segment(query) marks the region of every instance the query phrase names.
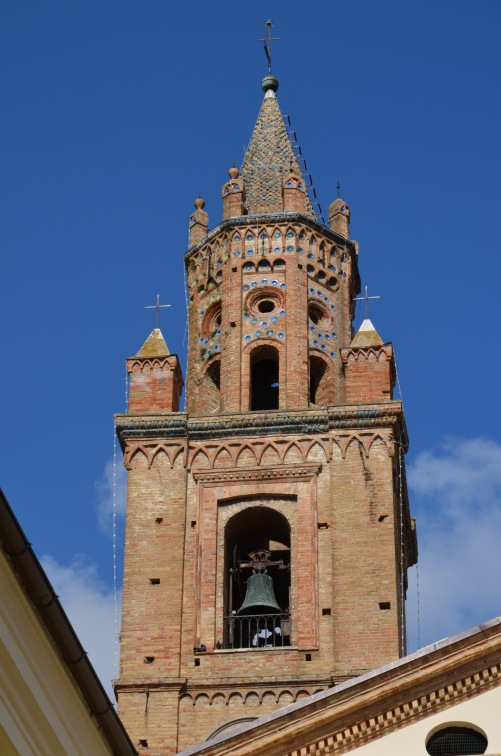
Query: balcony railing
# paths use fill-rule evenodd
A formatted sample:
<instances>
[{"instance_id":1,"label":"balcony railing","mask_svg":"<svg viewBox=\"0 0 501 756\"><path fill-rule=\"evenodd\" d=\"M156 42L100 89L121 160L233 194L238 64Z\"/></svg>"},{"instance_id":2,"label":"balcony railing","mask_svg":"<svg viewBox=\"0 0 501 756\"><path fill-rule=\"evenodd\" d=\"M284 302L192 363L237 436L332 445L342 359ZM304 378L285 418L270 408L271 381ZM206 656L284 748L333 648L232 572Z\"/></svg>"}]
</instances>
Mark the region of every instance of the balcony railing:
<instances>
[{"instance_id":1,"label":"balcony railing","mask_svg":"<svg viewBox=\"0 0 501 756\"><path fill-rule=\"evenodd\" d=\"M224 618L224 649L265 649L290 646L290 627L291 623L290 614L280 613L282 614L229 616Z\"/></svg>"}]
</instances>

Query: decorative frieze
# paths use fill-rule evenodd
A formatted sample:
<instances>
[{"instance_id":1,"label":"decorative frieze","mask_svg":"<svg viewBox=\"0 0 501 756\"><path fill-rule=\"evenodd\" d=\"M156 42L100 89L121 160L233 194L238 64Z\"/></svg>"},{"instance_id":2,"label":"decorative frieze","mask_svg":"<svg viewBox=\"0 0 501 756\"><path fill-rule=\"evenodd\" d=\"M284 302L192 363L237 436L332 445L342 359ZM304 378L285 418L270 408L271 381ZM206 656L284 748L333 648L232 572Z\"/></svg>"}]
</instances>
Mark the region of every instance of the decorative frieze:
<instances>
[{"instance_id":1,"label":"decorative frieze","mask_svg":"<svg viewBox=\"0 0 501 756\"><path fill-rule=\"evenodd\" d=\"M186 436L192 441L211 440L246 436L271 435L282 436L294 434L326 434L330 430L376 428L394 428L402 438L403 443L407 445L407 435L400 401L382 403L378 405L359 405L355 407L333 406L320 409L300 411L278 411L274 413L242 413L230 415L207 416L191 420L185 413L168 413L148 416L116 415L115 419L118 435L122 446L127 439L155 438L159 439Z\"/></svg>"},{"instance_id":2,"label":"decorative frieze","mask_svg":"<svg viewBox=\"0 0 501 756\"><path fill-rule=\"evenodd\" d=\"M304 479L309 480L319 472L321 465L312 463L299 466L285 466L281 468L242 468L241 470L193 471L193 477L197 482L212 483L252 481L273 480L291 480Z\"/></svg>"}]
</instances>

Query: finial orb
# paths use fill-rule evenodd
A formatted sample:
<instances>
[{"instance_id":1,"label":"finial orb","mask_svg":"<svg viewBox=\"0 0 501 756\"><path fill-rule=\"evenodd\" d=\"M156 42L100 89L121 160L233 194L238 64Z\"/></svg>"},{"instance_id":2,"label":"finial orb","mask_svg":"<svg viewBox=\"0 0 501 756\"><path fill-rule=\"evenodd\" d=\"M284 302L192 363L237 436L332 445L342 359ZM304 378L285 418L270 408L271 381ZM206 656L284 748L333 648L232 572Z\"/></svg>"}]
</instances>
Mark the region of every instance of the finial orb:
<instances>
[{"instance_id":1,"label":"finial orb","mask_svg":"<svg viewBox=\"0 0 501 756\"><path fill-rule=\"evenodd\" d=\"M228 174L231 180L232 179L237 179L239 176L239 169L235 166L233 166L229 169Z\"/></svg>"},{"instance_id":2,"label":"finial orb","mask_svg":"<svg viewBox=\"0 0 501 756\"><path fill-rule=\"evenodd\" d=\"M194 205L197 210L202 210L205 206L205 200L201 197L200 196L194 201Z\"/></svg>"},{"instance_id":3,"label":"finial orb","mask_svg":"<svg viewBox=\"0 0 501 756\"><path fill-rule=\"evenodd\" d=\"M271 90L274 92L278 91L279 84L278 80L274 77L268 74L262 81L261 85L264 92Z\"/></svg>"}]
</instances>

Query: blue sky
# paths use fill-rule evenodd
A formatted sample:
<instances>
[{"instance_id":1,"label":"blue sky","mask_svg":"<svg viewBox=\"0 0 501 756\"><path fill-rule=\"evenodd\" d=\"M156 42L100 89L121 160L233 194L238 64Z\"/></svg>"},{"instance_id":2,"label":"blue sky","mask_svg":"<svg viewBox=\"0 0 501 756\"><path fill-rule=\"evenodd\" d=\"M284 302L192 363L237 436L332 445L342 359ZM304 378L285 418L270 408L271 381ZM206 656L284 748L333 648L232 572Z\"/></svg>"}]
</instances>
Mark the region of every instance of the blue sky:
<instances>
[{"instance_id":1,"label":"blue sky","mask_svg":"<svg viewBox=\"0 0 501 756\"><path fill-rule=\"evenodd\" d=\"M240 163L262 100L260 81L267 71L260 38L267 18L276 22L273 71L280 81L278 100L283 113L290 115L324 212L335 197L337 180L352 212L352 236L359 241L362 282L382 298L371 305L370 316L383 339L394 343L411 444L408 458L412 508L420 538L420 643L427 643L498 614L501 465L498 334L501 257L499 225L501 158L500 50L501 2L460 0L309 2L201 3L170 4L163 0L4 2L0 11L1 119L0 123L2 288L0 320L4 367L0 374L0 482L36 551L42 557L103 678L113 674L113 563L109 496L113 473L113 412L124 411L125 358L137 351L155 323L152 312L144 309L158 294L173 306L160 316L168 346L185 362L185 307L182 257L187 248L188 219L199 192L205 198L212 227L221 217L220 189L233 162ZM409 647L418 645L414 573L411 577ZM124 519L117 518L120 542Z\"/></svg>"}]
</instances>

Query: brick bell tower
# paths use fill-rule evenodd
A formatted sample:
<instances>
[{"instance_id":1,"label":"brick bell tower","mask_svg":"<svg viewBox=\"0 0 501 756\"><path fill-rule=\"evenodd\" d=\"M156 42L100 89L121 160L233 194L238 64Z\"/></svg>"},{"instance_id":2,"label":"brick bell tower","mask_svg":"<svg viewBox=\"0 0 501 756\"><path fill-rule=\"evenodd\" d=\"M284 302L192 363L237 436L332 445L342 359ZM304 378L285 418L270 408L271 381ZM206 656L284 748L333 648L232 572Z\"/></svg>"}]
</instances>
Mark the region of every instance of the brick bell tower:
<instances>
[{"instance_id":1,"label":"brick bell tower","mask_svg":"<svg viewBox=\"0 0 501 756\"><path fill-rule=\"evenodd\" d=\"M232 167L222 189L223 218L212 231L200 197L190 218L190 247L185 255L189 292L189 341L185 413L178 410L183 381L177 357L170 354L160 331L156 328L136 356L126 361L131 384L128 413L115 417L128 475L120 678L116 683L119 713L140 753L168 755L405 654L405 597L408 569L417 559L415 528L409 513L403 458L408 443L401 402L392 399L395 371L392 343L383 343L368 318L355 336L351 327L360 286L357 243L349 238L350 212L340 197L329 207L329 228L317 220L276 99L277 80L270 76L263 81L264 99L241 170Z\"/></svg>"}]
</instances>

